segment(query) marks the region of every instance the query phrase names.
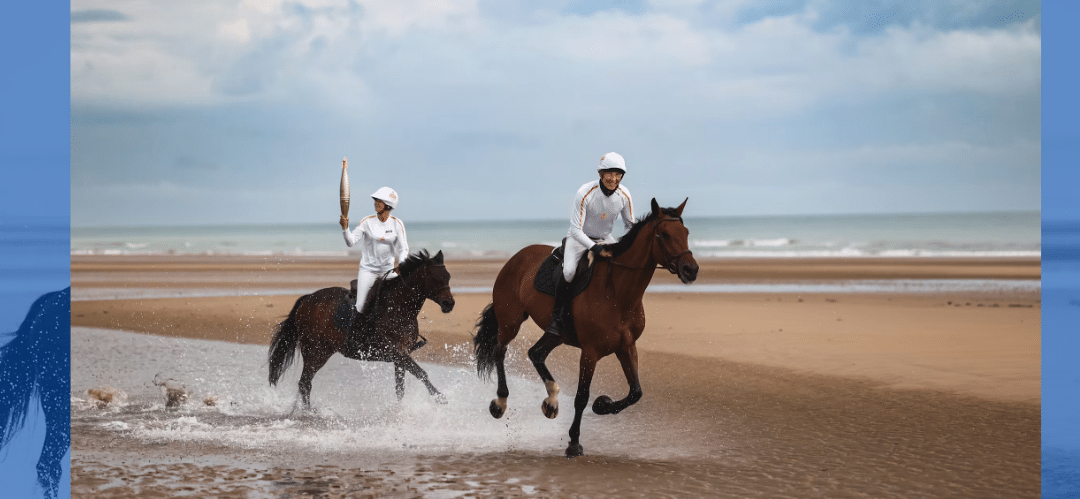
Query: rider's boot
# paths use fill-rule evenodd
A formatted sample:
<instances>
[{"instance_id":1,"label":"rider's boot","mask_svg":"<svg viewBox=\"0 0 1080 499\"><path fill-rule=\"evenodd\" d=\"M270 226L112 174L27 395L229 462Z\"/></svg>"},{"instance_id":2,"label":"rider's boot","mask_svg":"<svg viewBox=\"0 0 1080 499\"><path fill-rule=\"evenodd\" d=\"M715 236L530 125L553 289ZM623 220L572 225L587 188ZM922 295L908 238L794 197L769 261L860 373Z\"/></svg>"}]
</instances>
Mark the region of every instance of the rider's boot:
<instances>
[{"instance_id":1,"label":"rider's boot","mask_svg":"<svg viewBox=\"0 0 1080 499\"><path fill-rule=\"evenodd\" d=\"M567 326L571 320L570 315L570 284L561 277L555 291L554 304L551 320L545 329L545 333L561 337L568 333Z\"/></svg>"},{"instance_id":2,"label":"rider's boot","mask_svg":"<svg viewBox=\"0 0 1080 499\"><path fill-rule=\"evenodd\" d=\"M349 330L348 341L349 347L352 349L358 349L361 343L363 325L365 316L362 312L358 311L354 307L353 311L352 318Z\"/></svg>"}]
</instances>

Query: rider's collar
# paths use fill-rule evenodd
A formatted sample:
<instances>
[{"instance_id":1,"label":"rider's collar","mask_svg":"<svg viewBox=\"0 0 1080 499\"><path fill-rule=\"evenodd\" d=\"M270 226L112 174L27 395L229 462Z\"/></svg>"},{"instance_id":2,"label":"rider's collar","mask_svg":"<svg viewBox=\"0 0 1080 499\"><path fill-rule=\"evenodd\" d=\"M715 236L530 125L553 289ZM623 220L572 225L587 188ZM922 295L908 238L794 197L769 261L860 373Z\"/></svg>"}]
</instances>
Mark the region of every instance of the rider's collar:
<instances>
[{"instance_id":1,"label":"rider's collar","mask_svg":"<svg viewBox=\"0 0 1080 499\"><path fill-rule=\"evenodd\" d=\"M602 192L605 196L609 196L613 194L616 190L610 190L605 187L602 181L598 184Z\"/></svg>"}]
</instances>

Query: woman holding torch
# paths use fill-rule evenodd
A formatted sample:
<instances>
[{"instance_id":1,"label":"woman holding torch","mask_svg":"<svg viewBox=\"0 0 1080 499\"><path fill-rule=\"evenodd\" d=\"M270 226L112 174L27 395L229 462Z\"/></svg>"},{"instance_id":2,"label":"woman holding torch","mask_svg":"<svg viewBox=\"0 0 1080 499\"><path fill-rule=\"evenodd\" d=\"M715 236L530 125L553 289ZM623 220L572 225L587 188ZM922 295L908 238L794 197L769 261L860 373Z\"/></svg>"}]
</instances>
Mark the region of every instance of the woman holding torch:
<instances>
[{"instance_id":1,"label":"woman holding torch","mask_svg":"<svg viewBox=\"0 0 1080 499\"><path fill-rule=\"evenodd\" d=\"M358 274L356 310L362 314L369 293L376 280L385 275L395 278L399 262L403 261L408 257L409 251L405 230L402 222L390 214L397 205L399 199L397 193L389 187L382 187L371 195L374 201L375 215L366 216L353 230L349 231L349 220L343 204L343 212L339 222L342 228L346 244L350 247L360 244L361 254ZM342 185L348 185L346 179Z\"/></svg>"}]
</instances>

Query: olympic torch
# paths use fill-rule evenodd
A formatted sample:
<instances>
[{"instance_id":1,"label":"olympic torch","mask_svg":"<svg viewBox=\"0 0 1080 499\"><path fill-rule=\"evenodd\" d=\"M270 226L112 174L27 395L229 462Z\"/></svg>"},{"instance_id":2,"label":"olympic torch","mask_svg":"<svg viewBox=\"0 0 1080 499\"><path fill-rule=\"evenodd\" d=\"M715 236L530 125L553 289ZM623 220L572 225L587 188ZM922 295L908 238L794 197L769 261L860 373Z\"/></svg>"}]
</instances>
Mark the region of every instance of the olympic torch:
<instances>
[{"instance_id":1,"label":"olympic torch","mask_svg":"<svg viewBox=\"0 0 1080 499\"><path fill-rule=\"evenodd\" d=\"M349 183L347 171L347 158L343 158L342 171L340 185L340 207L342 216L347 218L350 201Z\"/></svg>"}]
</instances>

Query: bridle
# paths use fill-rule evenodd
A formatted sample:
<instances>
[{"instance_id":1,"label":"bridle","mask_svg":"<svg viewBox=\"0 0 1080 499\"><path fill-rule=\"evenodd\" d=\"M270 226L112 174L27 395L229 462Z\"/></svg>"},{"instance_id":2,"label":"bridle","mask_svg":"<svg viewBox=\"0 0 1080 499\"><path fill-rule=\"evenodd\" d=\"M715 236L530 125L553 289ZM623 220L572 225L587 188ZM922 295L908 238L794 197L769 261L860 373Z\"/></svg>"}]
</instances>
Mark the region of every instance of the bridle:
<instances>
[{"instance_id":1,"label":"bridle","mask_svg":"<svg viewBox=\"0 0 1080 499\"><path fill-rule=\"evenodd\" d=\"M434 264L429 260L427 265L425 265L423 270L426 271L433 268L441 267L445 268L445 264ZM444 291L449 292L451 288L448 284L439 289L432 295L437 296ZM385 279L393 269L392 269L383 274L383 279Z\"/></svg>"},{"instance_id":2,"label":"bridle","mask_svg":"<svg viewBox=\"0 0 1080 499\"><path fill-rule=\"evenodd\" d=\"M437 290L434 294L434 296L438 296L444 292L450 293L450 289L449 283L443 287ZM429 270L434 268L441 267L445 268L445 264L432 264L427 265L425 270Z\"/></svg>"},{"instance_id":3,"label":"bridle","mask_svg":"<svg viewBox=\"0 0 1080 499\"><path fill-rule=\"evenodd\" d=\"M669 217L652 221L654 236L657 243L665 255L664 262L657 262L656 268L663 268L674 274L678 274L677 262L684 254L691 253L691 249L687 249L677 254L673 254L664 243L664 241L657 229L662 222L676 222L683 223L681 216L677 217ZM636 267L621 263L612 258L608 260L615 265L627 268L640 269L646 267Z\"/></svg>"},{"instance_id":4,"label":"bridle","mask_svg":"<svg viewBox=\"0 0 1080 499\"><path fill-rule=\"evenodd\" d=\"M683 221L681 217L674 217L657 220L654 224L654 235L660 248L665 254L665 260L660 268L665 268L672 274L678 274L677 261L684 255L692 252L689 248L677 254L672 254L665 246L664 241L657 229L661 222L677 221L682 224Z\"/></svg>"}]
</instances>

